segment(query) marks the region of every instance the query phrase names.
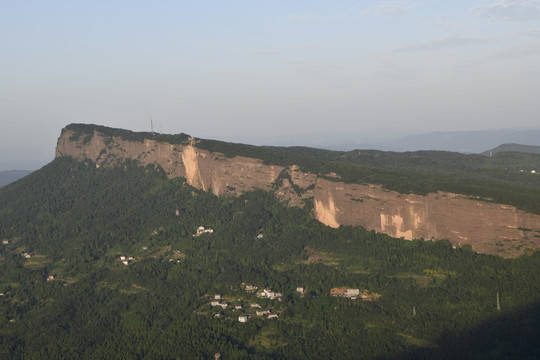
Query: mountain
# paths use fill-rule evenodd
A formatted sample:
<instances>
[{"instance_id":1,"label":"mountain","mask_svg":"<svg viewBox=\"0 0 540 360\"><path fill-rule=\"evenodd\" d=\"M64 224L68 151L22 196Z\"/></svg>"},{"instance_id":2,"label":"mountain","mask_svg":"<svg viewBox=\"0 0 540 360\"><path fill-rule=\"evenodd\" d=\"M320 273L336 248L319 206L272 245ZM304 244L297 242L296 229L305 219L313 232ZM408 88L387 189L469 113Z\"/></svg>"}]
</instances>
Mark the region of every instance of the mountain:
<instances>
[{"instance_id":1,"label":"mountain","mask_svg":"<svg viewBox=\"0 0 540 360\"><path fill-rule=\"evenodd\" d=\"M537 178L514 170L539 160L532 154L502 153L491 157L435 152L403 153L361 152L343 153L304 148L269 148L194 139L185 134L165 135L132 132L89 125L71 125L64 129L58 143L57 159L0 191L0 357L12 359L104 359L113 358L252 359L471 359L536 358L539 351L540 251L529 250L517 259L472 252L470 245L442 241L406 240L356 226L330 227L315 219L315 203L328 189L352 186L359 179L399 199L437 188L457 186L468 175L469 194L483 192L536 212ZM513 205L497 205L518 217ZM394 200L379 198L377 210ZM498 218L492 217L476 225L482 228ZM496 204L484 198L485 207ZM536 234L535 227L521 231ZM313 198L302 196L312 190Z\"/></svg>"},{"instance_id":2,"label":"mountain","mask_svg":"<svg viewBox=\"0 0 540 360\"><path fill-rule=\"evenodd\" d=\"M502 129L498 130L464 131L433 132L424 134L412 134L385 141L356 143L349 140L338 144L329 144L324 147L335 150L347 151L357 149L373 149L387 151L407 151L430 150L448 151L464 153L481 153L488 149L493 148L501 144L510 143L516 143L536 146L540 146L540 129L534 129L524 130L516 129Z\"/></svg>"},{"instance_id":3,"label":"mountain","mask_svg":"<svg viewBox=\"0 0 540 360\"><path fill-rule=\"evenodd\" d=\"M81 161L89 161L97 167L110 166L134 159L143 166L151 165L161 167L170 178L183 177L189 185L220 196L237 195L257 189L273 192L278 198L292 206L312 206L314 218L333 228L341 226L362 226L394 237L436 239L448 239L457 245L470 243L475 251L513 256L517 256L540 246L540 239L532 229L540 229L540 177L527 177L515 167L522 162L503 156L491 160L479 155L471 156L448 153L424 153L396 154L357 151L343 153L305 148L277 148L225 143L192 138L185 134L171 135L140 133L91 125L73 124L63 129L56 150L56 157L68 156ZM525 160L540 167L540 156Z\"/></svg>"},{"instance_id":4,"label":"mountain","mask_svg":"<svg viewBox=\"0 0 540 360\"><path fill-rule=\"evenodd\" d=\"M483 152L482 155L491 156L500 152L519 152L535 154L540 154L540 146L528 145L524 145L512 143L506 143L508 144L503 144L496 147L490 150Z\"/></svg>"},{"instance_id":5,"label":"mountain","mask_svg":"<svg viewBox=\"0 0 540 360\"><path fill-rule=\"evenodd\" d=\"M33 171L25 170L8 170L4 171L0 171L0 187L4 186L21 178L31 173Z\"/></svg>"}]
</instances>

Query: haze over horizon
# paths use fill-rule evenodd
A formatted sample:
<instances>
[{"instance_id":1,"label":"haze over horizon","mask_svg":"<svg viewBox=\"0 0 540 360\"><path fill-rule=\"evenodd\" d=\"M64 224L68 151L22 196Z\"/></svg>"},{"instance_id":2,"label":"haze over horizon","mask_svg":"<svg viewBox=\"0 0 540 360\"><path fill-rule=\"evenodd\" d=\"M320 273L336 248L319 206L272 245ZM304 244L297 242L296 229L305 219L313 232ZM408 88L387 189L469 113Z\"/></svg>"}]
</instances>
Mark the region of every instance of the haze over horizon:
<instances>
[{"instance_id":1,"label":"haze over horizon","mask_svg":"<svg viewBox=\"0 0 540 360\"><path fill-rule=\"evenodd\" d=\"M148 3L140 1L48 2L32 1L0 3L0 33L4 35L0 55L0 116L3 126L0 139L0 169L36 168L52 160L60 129L70 123L91 123L137 131L148 131L151 117L155 128L165 133L186 133L199 137L238 141L253 138L252 144L270 143L290 139L320 138L329 144L347 140L387 139L438 131L463 131L510 128L539 128L540 58L540 0L466 1L304 1L276 2L217 1Z\"/></svg>"}]
</instances>

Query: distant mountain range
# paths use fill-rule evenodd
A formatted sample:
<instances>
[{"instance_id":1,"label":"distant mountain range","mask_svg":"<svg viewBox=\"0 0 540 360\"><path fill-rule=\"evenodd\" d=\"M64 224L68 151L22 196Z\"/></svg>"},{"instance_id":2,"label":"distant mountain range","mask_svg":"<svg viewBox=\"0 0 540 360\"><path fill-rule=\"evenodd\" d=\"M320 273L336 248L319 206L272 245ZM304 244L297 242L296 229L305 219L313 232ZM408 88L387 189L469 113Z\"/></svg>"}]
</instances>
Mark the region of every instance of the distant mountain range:
<instances>
[{"instance_id":1,"label":"distant mountain range","mask_svg":"<svg viewBox=\"0 0 540 360\"><path fill-rule=\"evenodd\" d=\"M433 150L448 151L464 153L482 153L489 149L493 149L502 144L510 144L508 143L540 146L540 129L529 130L501 129L499 130L471 131L435 132L424 134L412 134L390 140L386 140L378 142L354 142L330 143L322 146L327 149L334 150L346 151L358 149L369 149L385 151L395 151L399 152L425 150Z\"/></svg>"},{"instance_id":2,"label":"distant mountain range","mask_svg":"<svg viewBox=\"0 0 540 360\"><path fill-rule=\"evenodd\" d=\"M29 170L8 170L4 171L0 171L0 187L4 186L21 178L31 173L33 171Z\"/></svg>"}]
</instances>

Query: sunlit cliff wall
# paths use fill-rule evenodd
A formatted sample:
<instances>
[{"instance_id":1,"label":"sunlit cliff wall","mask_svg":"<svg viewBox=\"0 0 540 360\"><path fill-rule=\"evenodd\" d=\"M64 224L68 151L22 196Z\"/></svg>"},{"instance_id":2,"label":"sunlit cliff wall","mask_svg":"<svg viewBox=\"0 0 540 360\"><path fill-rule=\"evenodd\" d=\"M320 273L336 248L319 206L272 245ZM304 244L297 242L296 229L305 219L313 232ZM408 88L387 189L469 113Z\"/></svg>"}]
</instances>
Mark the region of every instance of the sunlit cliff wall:
<instances>
[{"instance_id":1,"label":"sunlit cliff wall","mask_svg":"<svg viewBox=\"0 0 540 360\"><path fill-rule=\"evenodd\" d=\"M56 156L69 156L81 160L88 159L95 163L97 167L113 165L127 159L135 159L142 165L156 164L162 167L169 177L184 177L190 185L218 195L235 195L254 189L274 191L277 197L293 206L303 206L305 201L313 201L314 217L328 226L337 227L341 225L362 226L368 229L407 239L421 238L428 239L447 239L457 245L471 244L475 251L508 256L522 255L526 249L540 248L540 237L535 236L540 228L540 216L523 212L514 207L475 200L462 195L440 192L427 195L403 194L385 190L377 185L346 184L330 177L321 178L313 174L303 172L293 165L287 168L264 164L261 160L238 156L232 158L198 148L194 140L188 145L170 144L149 139L140 142L128 141L118 137L109 137L95 131L90 140L74 140L73 131L67 130L62 132L57 145ZM287 172L289 176L276 185L276 181L281 172ZM302 189L299 193L294 187Z\"/></svg>"}]
</instances>

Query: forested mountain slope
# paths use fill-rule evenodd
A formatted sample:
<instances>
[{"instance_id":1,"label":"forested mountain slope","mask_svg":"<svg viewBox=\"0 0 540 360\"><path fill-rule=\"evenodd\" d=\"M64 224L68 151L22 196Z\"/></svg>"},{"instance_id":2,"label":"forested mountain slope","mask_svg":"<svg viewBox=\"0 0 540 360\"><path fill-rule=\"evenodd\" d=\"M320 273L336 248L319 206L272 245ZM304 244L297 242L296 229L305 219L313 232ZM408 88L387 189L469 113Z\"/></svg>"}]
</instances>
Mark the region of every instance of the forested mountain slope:
<instances>
[{"instance_id":1,"label":"forested mountain slope","mask_svg":"<svg viewBox=\"0 0 540 360\"><path fill-rule=\"evenodd\" d=\"M514 259L474 253L466 246L453 249L448 241L406 241L357 227L330 228L313 219L309 203L304 208L287 206L270 191L254 190L234 196L220 197L189 185L184 178L169 178L161 167L145 166L130 160L97 168L94 162L61 157L45 167L0 190L0 354L7 358L87 359L120 358L162 358L207 359L220 352L223 359L373 359L536 358L539 352L540 252ZM280 292L281 300L259 297L245 290L247 284ZM366 300L331 296L340 287L356 289L367 296ZM211 306L215 294L221 294L220 304L228 304L226 308ZM215 231L194 236L200 225ZM256 311L268 311L278 317L270 320L267 314L257 315ZM124 266L121 257L133 258ZM247 323L239 322L239 316L247 316Z\"/></svg>"},{"instance_id":2,"label":"forested mountain slope","mask_svg":"<svg viewBox=\"0 0 540 360\"><path fill-rule=\"evenodd\" d=\"M506 143L508 144L503 144L481 154L488 156L491 156L498 153L503 152L516 152L536 154L540 154L540 146L530 145L526 145L511 143Z\"/></svg>"}]
</instances>

